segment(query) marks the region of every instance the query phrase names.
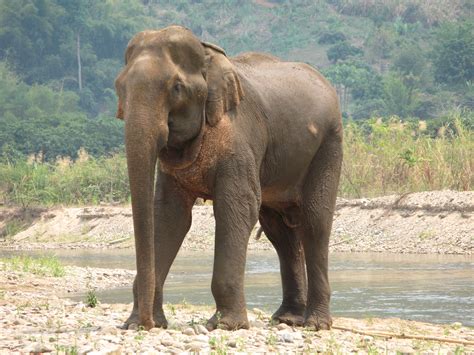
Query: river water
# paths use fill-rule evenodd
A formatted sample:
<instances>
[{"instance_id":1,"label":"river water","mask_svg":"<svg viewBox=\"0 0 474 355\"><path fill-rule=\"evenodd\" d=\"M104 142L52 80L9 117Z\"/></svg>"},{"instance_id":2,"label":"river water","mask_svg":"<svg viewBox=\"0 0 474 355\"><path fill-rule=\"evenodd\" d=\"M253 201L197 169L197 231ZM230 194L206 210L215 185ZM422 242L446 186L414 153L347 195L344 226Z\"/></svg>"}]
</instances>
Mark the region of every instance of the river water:
<instances>
[{"instance_id":1,"label":"river water","mask_svg":"<svg viewBox=\"0 0 474 355\"><path fill-rule=\"evenodd\" d=\"M332 289L331 308L333 315L358 318L377 317L393 317L437 323L461 322L465 325L474 326L474 256L426 255L409 255L370 253L332 253L330 257L330 281ZM184 300L189 303L212 305L213 301L210 289L213 260L213 253L203 252L180 252L173 265L165 285L165 302L178 303ZM249 252L247 260L245 290L248 308L256 307L272 313L281 303L281 288L278 259L274 251L259 252ZM63 250L54 252L66 265L88 266L94 267L135 269L135 256L133 250ZM132 301L131 287L97 291L98 298L105 303L128 303ZM78 300L85 299L83 294L74 296Z\"/></svg>"}]
</instances>

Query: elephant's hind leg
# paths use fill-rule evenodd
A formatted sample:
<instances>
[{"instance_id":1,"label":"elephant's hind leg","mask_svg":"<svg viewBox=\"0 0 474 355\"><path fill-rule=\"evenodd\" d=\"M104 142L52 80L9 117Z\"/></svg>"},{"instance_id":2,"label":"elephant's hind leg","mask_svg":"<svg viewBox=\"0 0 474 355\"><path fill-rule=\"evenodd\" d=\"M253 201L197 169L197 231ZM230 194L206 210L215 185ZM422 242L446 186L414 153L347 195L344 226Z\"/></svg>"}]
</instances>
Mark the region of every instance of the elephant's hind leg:
<instances>
[{"instance_id":1,"label":"elephant's hind leg","mask_svg":"<svg viewBox=\"0 0 474 355\"><path fill-rule=\"evenodd\" d=\"M282 303L278 310L273 314L272 319L282 323L293 325L303 325L304 321L304 314L306 306L306 299L307 287L306 282L305 259L302 245L299 234L300 228L297 227L293 228L288 227L280 213L267 207L262 206L259 218L263 229L267 237L276 249L279 258L283 293L283 298Z\"/></svg>"},{"instance_id":2,"label":"elephant's hind leg","mask_svg":"<svg viewBox=\"0 0 474 355\"><path fill-rule=\"evenodd\" d=\"M314 157L305 180L302 193L303 199L303 216L302 220L303 234L303 243L306 260L306 266L308 277L308 285L307 306L305 314L305 326L313 326L317 329L330 329L332 322L329 306L330 298L330 288L328 278L328 256L329 238L331 231L342 159L342 143L340 137L328 137Z\"/></svg>"}]
</instances>

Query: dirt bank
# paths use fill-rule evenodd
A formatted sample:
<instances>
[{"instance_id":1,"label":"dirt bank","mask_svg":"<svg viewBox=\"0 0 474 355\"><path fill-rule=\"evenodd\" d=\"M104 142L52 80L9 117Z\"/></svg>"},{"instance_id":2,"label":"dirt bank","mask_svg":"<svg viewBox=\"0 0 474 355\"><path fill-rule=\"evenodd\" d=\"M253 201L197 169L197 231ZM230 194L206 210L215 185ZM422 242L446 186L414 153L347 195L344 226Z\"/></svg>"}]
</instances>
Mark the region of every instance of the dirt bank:
<instances>
[{"instance_id":1,"label":"dirt bank","mask_svg":"<svg viewBox=\"0 0 474 355\"><path fill-rule=\"evenodd\" d=\"M331 244L331 251L420 253L473 254L474 220L474 192L433 191L368 199L338 199ZM97 206L91 207L57 208L29 211L26 218L22 219L23 214L20 210L4 208L0 210L0 234L4 236L0 243L0 247L20 249L71 248L93 248L100 247L115 248L133 247L132 213L129 206ZM214 243L214 222L212 206L194 206L192 227L182 247L188 250L212 250ZM273 248L265 237L258 240L251 238L249 248L254 250ZM12 230L16 233L7 233Z\"/></svg>"},{"instance_id":2,"label":"dirt bank","mask_svg":"<svg viewBox=\"0 0 474 355\"><path fill-rule=\"evenodd\" d=\"M33 352L86 353L94 351L104 354L159 352L173 353L196 352L234 353L238 352L253 353L273 352L278 353L346 353L350 352L365 353L458 353L474 351L474 330L459 323L439 325L403 320L397 318L385 319L372 318L360 320L345 318L335 318L333 330L316 332L308 329L272 324L269 315L257 309L249 310L250 329L232 332L217 330L209 333L203 326L214 310L209 307L193 306L188 304L166 305L165 312L170 325L168 330L154 329L149 332L140 330L122 330L121 326L131 310L131 304L100 304L94 308L87 307L84 303L67 300L68 292L83 291L88 288L109 288L131 283L132 273L124 270L115 270L66 267L64 277L48 277L9 270L8 265L0 263L0 283L2 287L0 294L0 353L29 353Z\"/></svg>"}]
</instances>

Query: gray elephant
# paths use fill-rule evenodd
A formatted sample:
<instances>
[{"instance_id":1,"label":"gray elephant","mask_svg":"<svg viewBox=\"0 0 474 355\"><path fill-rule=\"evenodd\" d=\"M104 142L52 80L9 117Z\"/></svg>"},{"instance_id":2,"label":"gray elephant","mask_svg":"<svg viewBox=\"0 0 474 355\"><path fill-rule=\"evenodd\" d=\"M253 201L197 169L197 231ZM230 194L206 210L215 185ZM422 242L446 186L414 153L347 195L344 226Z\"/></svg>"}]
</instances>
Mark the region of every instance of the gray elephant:
<instances>
[{"instance_id":1,"label":"gray elephant","mask_svg":"<svg viewBox=\"0 0 474 355\"><path fill-rule=\"evenodd\" d=\"M328 245L342 160L342 122L336 92L314 68L302 63L284 62L272 56L259 53L246 53L230 59L220 47L202 42L187 29L179 26L172 26L161 30L140 32L130 41L126 51L125 66L116 79L116 88L119 99L117 117L125 121L125 142L131 193L136 251L137 275L134 284L134 308L125 325L138 324L148 329L155 326L166 327L167 323L163 310L163 286L171 265L191 224L193 204L198 197L212 200L216 222L214 267L211 288L216 304L216 312L206 325L211 329L218 327L229 329L248 328L244 287L244 275L247 246L251 232L258 219L279 256L283 293L282 304L272 317L279 322L328 329L332 323L329 309L330 293L328 278Z\"/></svg>"}]
</instances>

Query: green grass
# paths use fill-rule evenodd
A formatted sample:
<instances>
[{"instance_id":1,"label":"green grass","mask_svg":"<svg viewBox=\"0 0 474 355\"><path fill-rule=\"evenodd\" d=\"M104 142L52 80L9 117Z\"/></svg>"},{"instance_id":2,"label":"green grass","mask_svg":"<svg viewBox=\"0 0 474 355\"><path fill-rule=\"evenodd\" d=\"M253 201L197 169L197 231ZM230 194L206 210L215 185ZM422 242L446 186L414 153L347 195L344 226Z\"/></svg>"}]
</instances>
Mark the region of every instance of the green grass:
<instances>
[{"instance_id":1,"label":"green grass","mask_svg":"<svg viewBox=\"0 0 474 355\"><path fill-rule=\"evenodd\" d=\"M474 112L466 110L450 112L445 119L447 123L436 131L426 128L426 123L422 121L401 122L397 116L381 119L374 119L360 124L350 122L345 125L344 136L344 159L339 190L339 196L348 198L381 196L389 194L448 189L465 191L473 189L474 145ZM0 200L9 204L23 207L61 205L92 205L104 202L129 203L130 199L125 155L119 154L95 158L80 150L78 159L74 161L69 158L61 158L54 162L42 162L40 157L31 156L28 160L6 161L0 162ZM13 224L10 229L18 229Z\"/></svg>"},{"instance_id":2,"label":"green grass","mask_svg":"<svg viewBox=\"0 0 474 355\"><path fill-rule=\"evenodd\" d=\"M87 293L86 296L85 303L87 307L94 308L98 305L99 301L97 296L94 290L90 289Z\"/></svg>"},{"instance_id":3,"label":"green grass","mask_svg":"<svg viewBox=\"0 0 474 355\"><path fill-rule=\"evenodd\" d=\"M26 256L22 255L23 256L16 256L5 258L0 259L3 264L4 270L20 271L30 273L41 276L63 277L65 275L65 271L64 267L55 255L48 255L37 257Z\"/></svg>"},{"instance_id":4,"label":"green grass","mask_svg":"<svg viewBox=\"0 0 474 355\"><path fill-rule=\"evenodd\" d=\"M439 129L435 138L425 132L425 122L402 123L397 116L383 120L373 120L364 127L349 123L345 126L344 157L340 186L339 196L346 197L370 197L391 194L448 189L465 191L472 190L473 178L474 158L472 154L474 150L474 131L469 128L469 122L474 122L474 114L470 112L466 113L466 117L462 117L460 112L453 112L450 118L450 123Z\"/></svg>"}]
</instances>

